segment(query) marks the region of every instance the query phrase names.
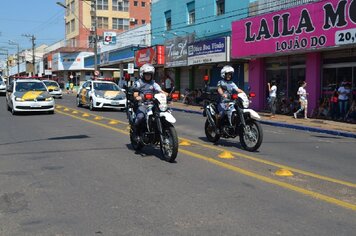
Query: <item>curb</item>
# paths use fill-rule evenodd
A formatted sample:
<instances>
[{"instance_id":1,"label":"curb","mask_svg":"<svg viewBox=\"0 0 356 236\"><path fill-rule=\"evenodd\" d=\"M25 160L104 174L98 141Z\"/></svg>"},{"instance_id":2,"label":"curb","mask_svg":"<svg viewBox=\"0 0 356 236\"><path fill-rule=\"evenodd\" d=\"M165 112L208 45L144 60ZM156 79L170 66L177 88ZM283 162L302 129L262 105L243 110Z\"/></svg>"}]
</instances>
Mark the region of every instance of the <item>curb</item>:
<instances>
[{"instance_id":1,"label":"curb","mask_svg":"<svg viewBox=\"0 0 356 236\"><path fill-rule=\"evenodd\" d=\"M268 121L264 120L260 120L260 123L273 126L287 128L311 132L328 134L337 136L341 136L349 138L356 138L356 134L348 132L331 130L306 126L296 125L284 123ZM187 113L196 114L202 115L202 112L198 111L191 110L171 107L172 110L175 111L183 112Z\"/></svg>"}]
</instances>

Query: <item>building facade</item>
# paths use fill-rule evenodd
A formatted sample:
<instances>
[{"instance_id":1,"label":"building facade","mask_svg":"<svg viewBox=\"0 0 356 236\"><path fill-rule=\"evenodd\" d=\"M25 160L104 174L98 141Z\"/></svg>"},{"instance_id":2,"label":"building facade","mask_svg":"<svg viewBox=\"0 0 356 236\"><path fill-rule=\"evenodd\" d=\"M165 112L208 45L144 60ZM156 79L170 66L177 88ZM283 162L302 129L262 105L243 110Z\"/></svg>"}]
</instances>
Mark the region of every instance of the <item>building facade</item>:
<instances>
[{"instance_id":1,"label":"building facade","mask_svg":"<svg viewBox=\"0 0 356 236\"><path fill-rule=\"evenodd\" d=\"M186 0L177 1L163 0L152 1L151 11L152 33L152 45L165 45L165 64L157 67L158 74L161 83L168 76L175 81L176 88L182 92L186 89L199 89L205 86L203 78L209 78L209 85L215 85L220 78L220 69L227 63L231 64L238 73L235 73L234 79L240 87L244 87L243 64L239 60L233 61L230 60L230 50L231 22L235 20L247 17L248 12L249 0ZM218 51L210 50L215 45L220 45Z\"/></svg>"},{"instance_id":2,"label":"building facade","mask_svg":"<svg viewBox=\"0 0 356 236\"><path fill-rule=\"evenodd\" d=\"M327 1L318 1L287 9L261 15L233 22L232 27L232 57L238 59L246 59L250 60L248 67L250 87L256 92L257 96L253 102L254 109L260 110L267 107L266 97L268 97L267 82L273 80L277 81L279 106L281 113L294 112L298 97L297 92L300 81L306 81L309 100L308 110L309 114L316 110L321 102L327 102L333 92L342 82L352 84L353 95L356 95L356 48L355 44L356 38L356 2L352 0L329 0Z\"/></svg>"}]
</instances>

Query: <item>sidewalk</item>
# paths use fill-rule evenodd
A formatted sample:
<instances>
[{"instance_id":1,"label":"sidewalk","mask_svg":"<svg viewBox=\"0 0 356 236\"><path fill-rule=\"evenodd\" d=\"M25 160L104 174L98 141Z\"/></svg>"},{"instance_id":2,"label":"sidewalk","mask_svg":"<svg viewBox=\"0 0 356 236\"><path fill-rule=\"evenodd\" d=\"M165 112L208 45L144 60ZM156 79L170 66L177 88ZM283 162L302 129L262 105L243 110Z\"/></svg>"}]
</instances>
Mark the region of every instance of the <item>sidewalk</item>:
<instances>
[{"instance_id":1,"label":"sidewalk","mask_svg":"<svg viewBox=\"0 0 356 236\"><path fill-rule=\"evenodd\" d=\"M313 132L324 133L328 134L341 136L353 138L356 138L356 124L354 124L318 119L294 119L292 116L280 115L277 114L274 118L271 118L269 113L258 112L261 117L261 123L269 125L302 130ZM172 110L193 113L198 114L202 114L202 107L200 106L187 105L180 102L173 102L171 105Z\"/></svg>"}]
</instances>

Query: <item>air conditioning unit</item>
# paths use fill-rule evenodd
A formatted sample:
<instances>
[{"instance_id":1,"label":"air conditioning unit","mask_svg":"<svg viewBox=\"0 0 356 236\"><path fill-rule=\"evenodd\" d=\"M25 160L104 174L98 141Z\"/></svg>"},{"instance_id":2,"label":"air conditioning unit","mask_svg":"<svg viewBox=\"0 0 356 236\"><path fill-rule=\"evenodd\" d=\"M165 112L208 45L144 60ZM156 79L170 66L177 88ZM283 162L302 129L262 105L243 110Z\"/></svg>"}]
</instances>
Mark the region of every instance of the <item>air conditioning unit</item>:
<instances>
[{"instance_id":1,"label":"air conditioning unit","mask_svg":"<svg viewBox=\"0 0 356 236\"><path fill-rule=\"evenodd\" d=\"M130 23L131 22L135 22L135 18L129 18Z\"/></svg>"}]
</instances>

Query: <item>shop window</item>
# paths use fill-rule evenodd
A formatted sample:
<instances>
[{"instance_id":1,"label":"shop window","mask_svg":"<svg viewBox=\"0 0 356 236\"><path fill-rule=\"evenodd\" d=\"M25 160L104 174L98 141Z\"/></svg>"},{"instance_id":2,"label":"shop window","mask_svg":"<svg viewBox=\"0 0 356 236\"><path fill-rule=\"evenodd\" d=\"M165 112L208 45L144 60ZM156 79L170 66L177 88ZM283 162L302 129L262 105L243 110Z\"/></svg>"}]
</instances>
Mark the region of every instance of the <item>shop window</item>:
<instances>
[{"instance_id":1,"label":"shop window","mask_svg":"<svg viewBox=\"0 0 356 236\"><path fill-rule=\"evenodd\" d=\"M356 100L356 67L354 67L353 70L353 77L352 86L353 96L353 100Z\"/></svg>"}]
</instances>

